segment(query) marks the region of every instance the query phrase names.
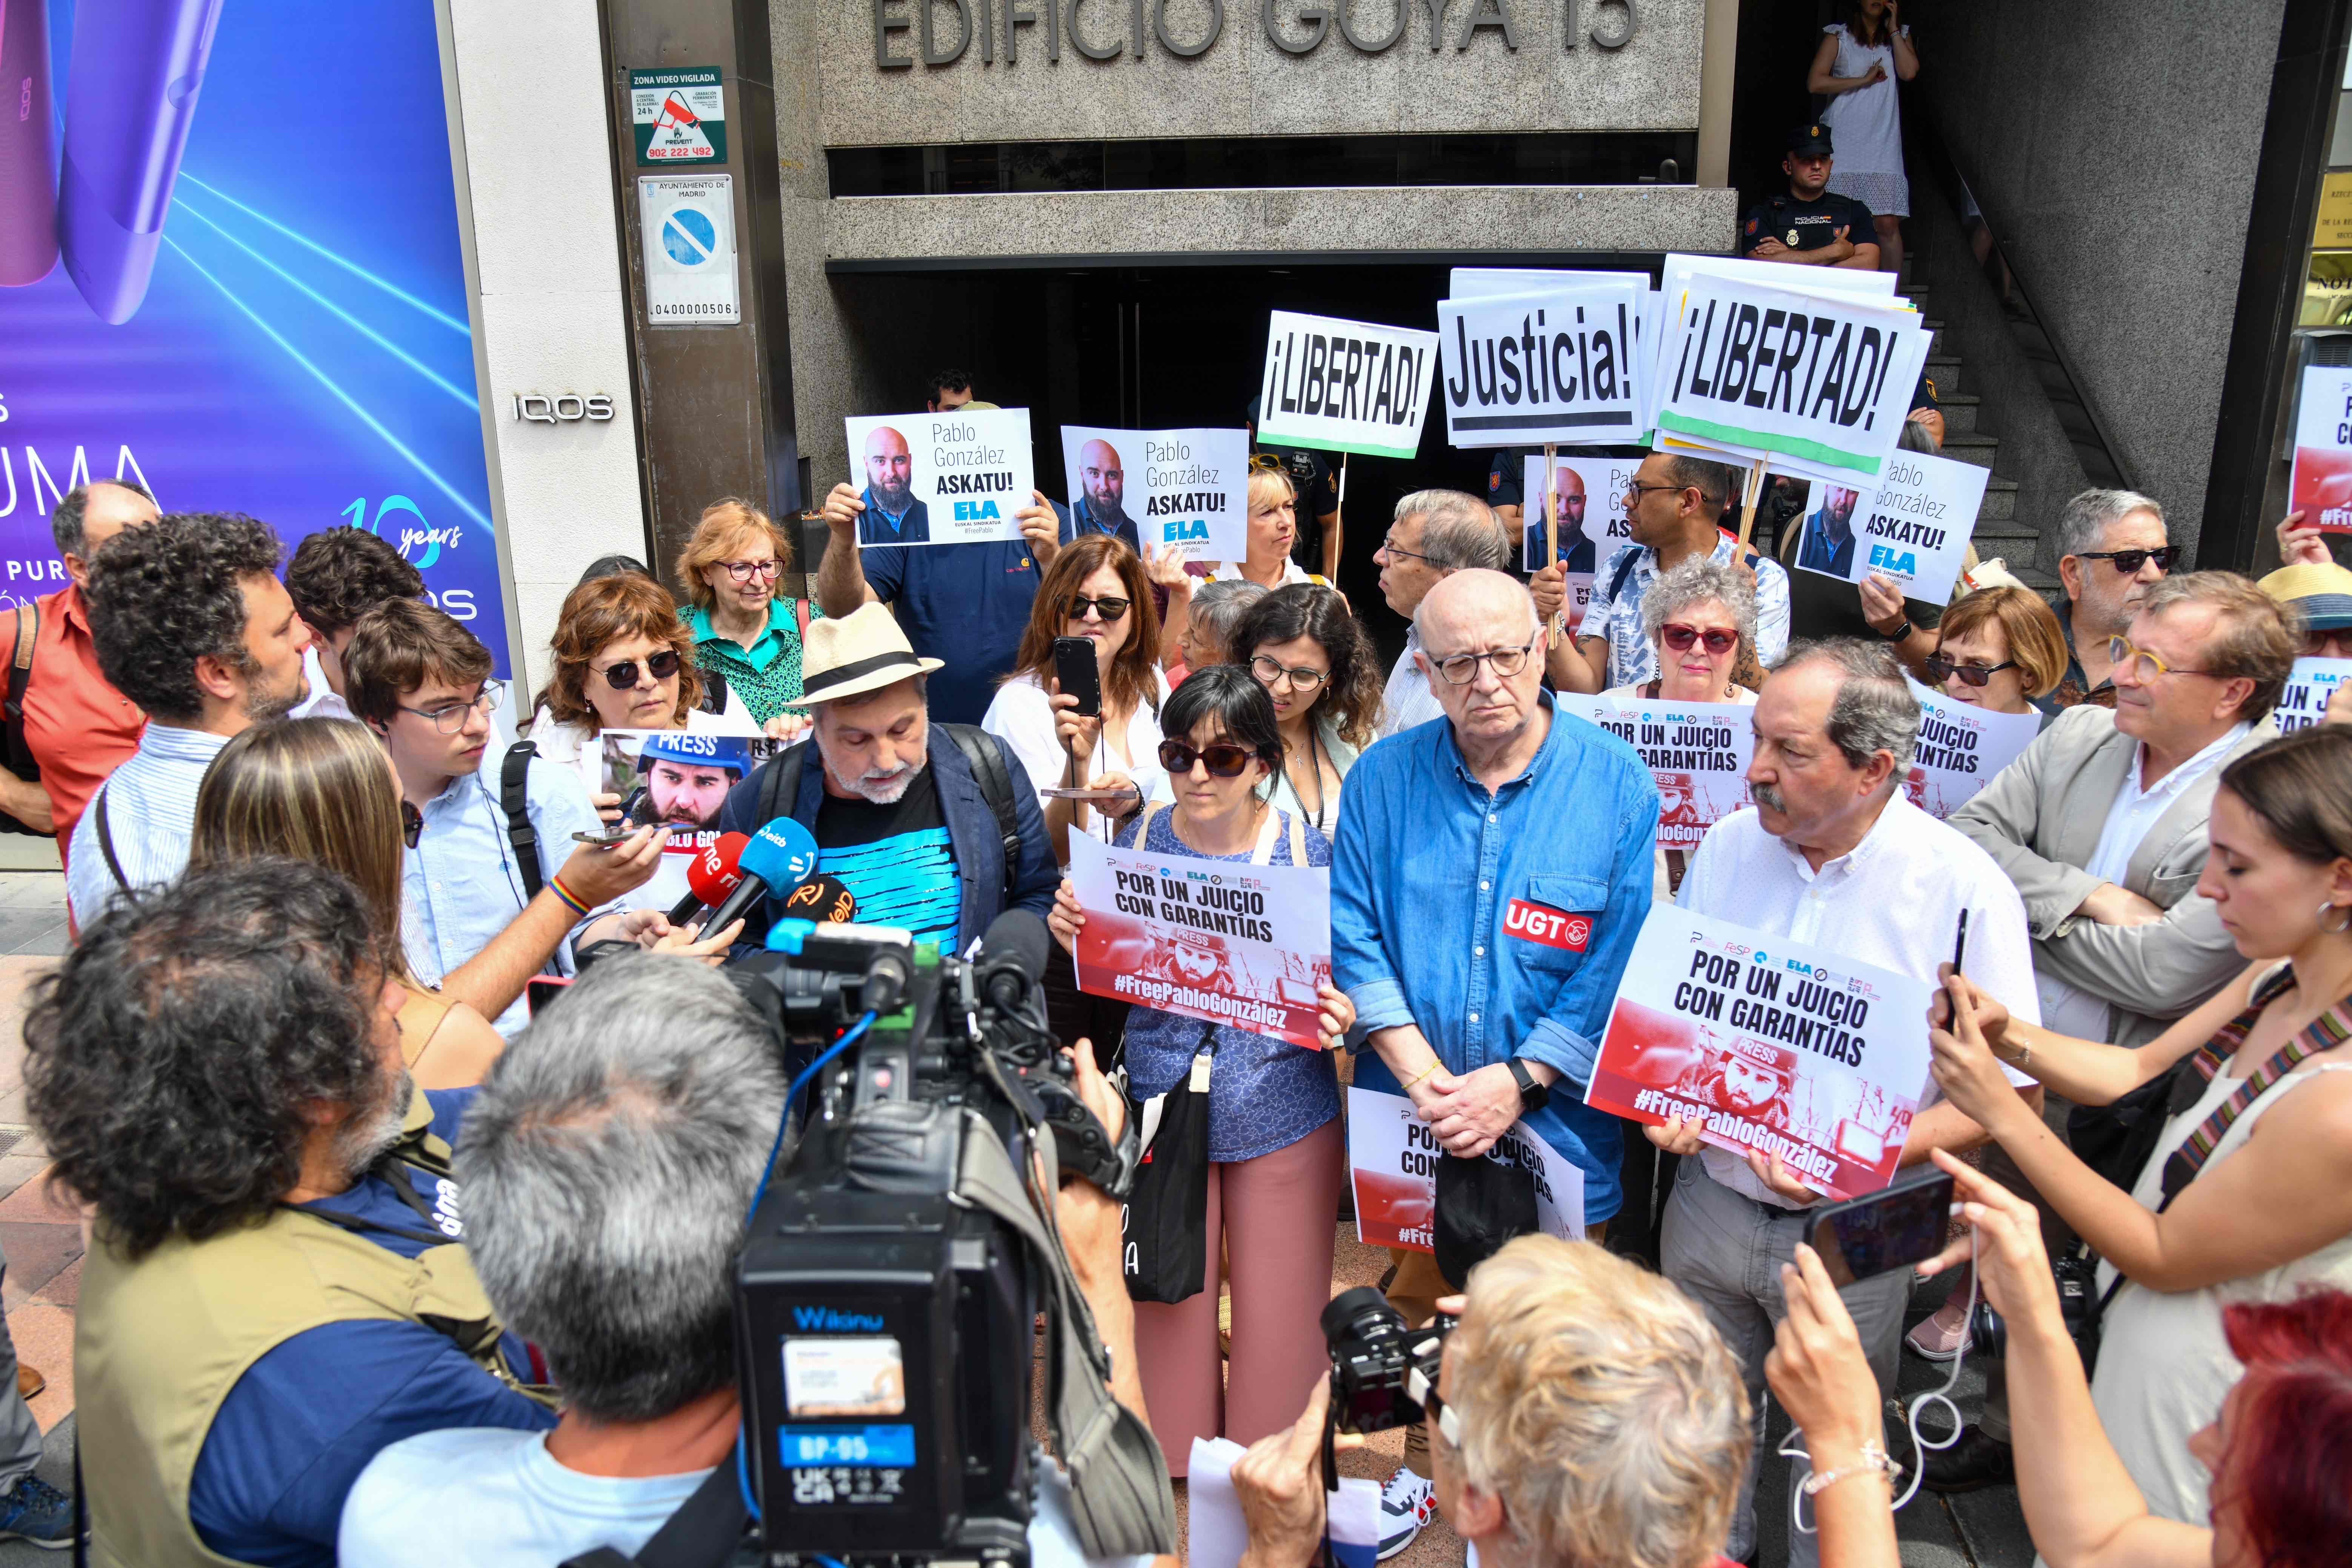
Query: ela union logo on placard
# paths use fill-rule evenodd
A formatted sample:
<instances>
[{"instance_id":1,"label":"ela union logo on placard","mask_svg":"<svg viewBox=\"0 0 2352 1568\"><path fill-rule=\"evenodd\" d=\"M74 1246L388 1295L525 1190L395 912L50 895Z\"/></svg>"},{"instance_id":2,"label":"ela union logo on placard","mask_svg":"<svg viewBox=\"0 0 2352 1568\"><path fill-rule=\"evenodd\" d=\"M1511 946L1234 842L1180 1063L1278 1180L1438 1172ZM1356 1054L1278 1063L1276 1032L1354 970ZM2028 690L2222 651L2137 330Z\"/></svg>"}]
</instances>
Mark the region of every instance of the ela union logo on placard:
<instances>
[{"instance_id":1,"label":"ela union logo on placard","mask_svg":"<svg viewBox=\"0 0 2352 1568\"><path fill-rule=\"evenodd\" d=\"M1507 905L1505 929L1507 933L1553 948L1580 952L1586 951L1593 923L1589 916L1565 913L1513 898Z\"/></svg>"}]
</instances>

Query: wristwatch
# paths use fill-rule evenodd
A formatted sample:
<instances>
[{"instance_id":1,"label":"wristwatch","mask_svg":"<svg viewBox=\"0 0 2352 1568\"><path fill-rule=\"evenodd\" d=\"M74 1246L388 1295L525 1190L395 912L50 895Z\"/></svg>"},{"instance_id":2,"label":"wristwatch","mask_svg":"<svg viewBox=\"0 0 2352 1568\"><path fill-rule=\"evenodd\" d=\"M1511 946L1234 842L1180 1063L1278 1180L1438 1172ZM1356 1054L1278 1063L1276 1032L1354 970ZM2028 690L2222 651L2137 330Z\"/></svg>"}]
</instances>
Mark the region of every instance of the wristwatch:
<instances>
[{"instance_id":1,"label":"wristwatch","mask_svg":"<svg viewBox=\"0 0 2352 1568\"><path fill-rule=\"evenodd\" d=\"M1907 638L1916 629L1906 616L1891 630L1883 630L1874 626L1871 629L1878 636L1891 643L1898 643Z\"/></svg>"},{"instance_id":2,"label":"wristwatch","mask_svg":"<svg viewBox=\"0 0 2352 1568\"><path fill-rule=\"evenodd\" d=\"M1514 1058L1507 1064L1519 1089L1523 1114L1539 1110L1549 1099L1549 1086L1534 1075L1523 1060Z\"/></svg>"}]
</instances>

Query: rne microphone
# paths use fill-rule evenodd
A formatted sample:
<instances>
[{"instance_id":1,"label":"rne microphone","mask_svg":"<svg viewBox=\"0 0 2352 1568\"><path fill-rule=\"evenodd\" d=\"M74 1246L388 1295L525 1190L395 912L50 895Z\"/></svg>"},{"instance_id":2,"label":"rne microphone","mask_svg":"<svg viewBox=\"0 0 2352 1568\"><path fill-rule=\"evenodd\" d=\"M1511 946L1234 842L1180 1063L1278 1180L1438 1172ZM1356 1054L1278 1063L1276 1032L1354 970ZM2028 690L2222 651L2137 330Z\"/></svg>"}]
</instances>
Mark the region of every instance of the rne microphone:
<instances>
[{"instance_id":1,"label":"rne microphone","mask_svg":"<svg viewBox=\"0 0 2352 1568\"><path fill-rule=\"evenodd\" d=\"M697 853L687 869L690 890L667 914L673 927L689 921L698 909L719 907L740 882L740 860L751 839L746 835L732 832L724 834Z\"/></svg>"},{"instance_id":2,"label":"rne microphone","mask_svg":"<svg viewBox=\"0 0 2352 1568\"><path fill-rule=\"evenodd\" d=\"M781 816L763 826L751 837L735 862L740 880L713 910L704 929L719 931L743 916L772 892L781 897L797 888L815 871L819 852L814 836L806 827L789 816Z\"/></svg>"}]
</instances>

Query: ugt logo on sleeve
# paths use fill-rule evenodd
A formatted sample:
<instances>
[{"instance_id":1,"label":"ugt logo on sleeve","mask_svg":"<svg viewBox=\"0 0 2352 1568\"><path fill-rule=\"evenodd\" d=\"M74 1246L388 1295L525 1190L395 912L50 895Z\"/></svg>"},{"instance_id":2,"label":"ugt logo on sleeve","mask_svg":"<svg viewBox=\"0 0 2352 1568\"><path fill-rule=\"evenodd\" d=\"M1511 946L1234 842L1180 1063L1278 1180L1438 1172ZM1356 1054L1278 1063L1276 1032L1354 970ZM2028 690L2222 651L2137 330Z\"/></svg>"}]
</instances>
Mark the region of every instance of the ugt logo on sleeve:
<instances>
[{"instance_id":1,"label":"ugt logo on sleeve","mask_svg":"<svg viewBox=\"0 0 2352 1568\"><path fill-rule=\"evenodd\" d=\"M1507 934L1550 947L1581 953L1587 949L1594 922L1590 915L1563 912L1514 898L1508 901L1504 929Z\"/></svg>"}]
</instances>

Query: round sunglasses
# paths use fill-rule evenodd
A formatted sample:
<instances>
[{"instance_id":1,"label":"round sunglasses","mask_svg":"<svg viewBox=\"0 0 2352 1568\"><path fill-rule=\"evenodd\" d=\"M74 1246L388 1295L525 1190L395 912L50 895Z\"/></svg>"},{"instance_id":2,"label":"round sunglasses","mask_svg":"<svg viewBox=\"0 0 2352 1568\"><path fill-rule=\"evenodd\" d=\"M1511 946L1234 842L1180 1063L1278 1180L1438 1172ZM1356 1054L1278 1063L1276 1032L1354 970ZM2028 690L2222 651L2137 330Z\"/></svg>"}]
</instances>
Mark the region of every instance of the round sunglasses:
<instances>
[{"instance_id":1,"label":"round sunglasses","mask_svg":"<svg viewBox=\"0 0 2352 1568\"><path fill-rule=\"evenodd\" d=\"M615 691L634 690L640 683L640 662L635 660L626 660L614 663L597 671ZM664 649L654 653L642 661L642 668L656 682L668 679L678 673L681 662L680 657L675 650Z\"/></svg>"},{"instance_id":2,"label":"round sunglasses","mask_svg":"<svg viewBox=\"0 0 2352 1568\"><path fill-rule=\"evenodd\" d=\"M1676 652L1688 651L1696 642L1702 642L1708 654L1720 656L1732 650L1738 643L1738 632L1711 627L1703 629L1683 623L1665 623L1661 629L1661 639L1666 647Z\"/></svg>"},{"instance_id":3,"label":"round sunglasses","mask_svg":"<svg viewBox=\"0 0 2352 1568\"><path fill-rule=\"evenodd\" d=\"M1957 675L1963 683L1979 689L1987 686L1991 676L1999 671L2019 668L2015 660L2006 660L1990 666L1963 664L1940 655L1930 655L1922 662L1932 684L1941 686Z\"/></svg>"},{"instance_id":4,"label":"round sunglasses","mask_svg":"<svg viewBox=\"0 0 2352 1568\"><path fill-rule=\"evenodd\" d=\"M1196 762L1203 765L1211 777L1231 779L1242 774L1257 754L1251 748L1231 742L1216 742L1197 749L1180 740L1167 739L1161 742L1158 754L1161 766L1173 777L1189 776Z\"/></svg>"}]
</instances>

